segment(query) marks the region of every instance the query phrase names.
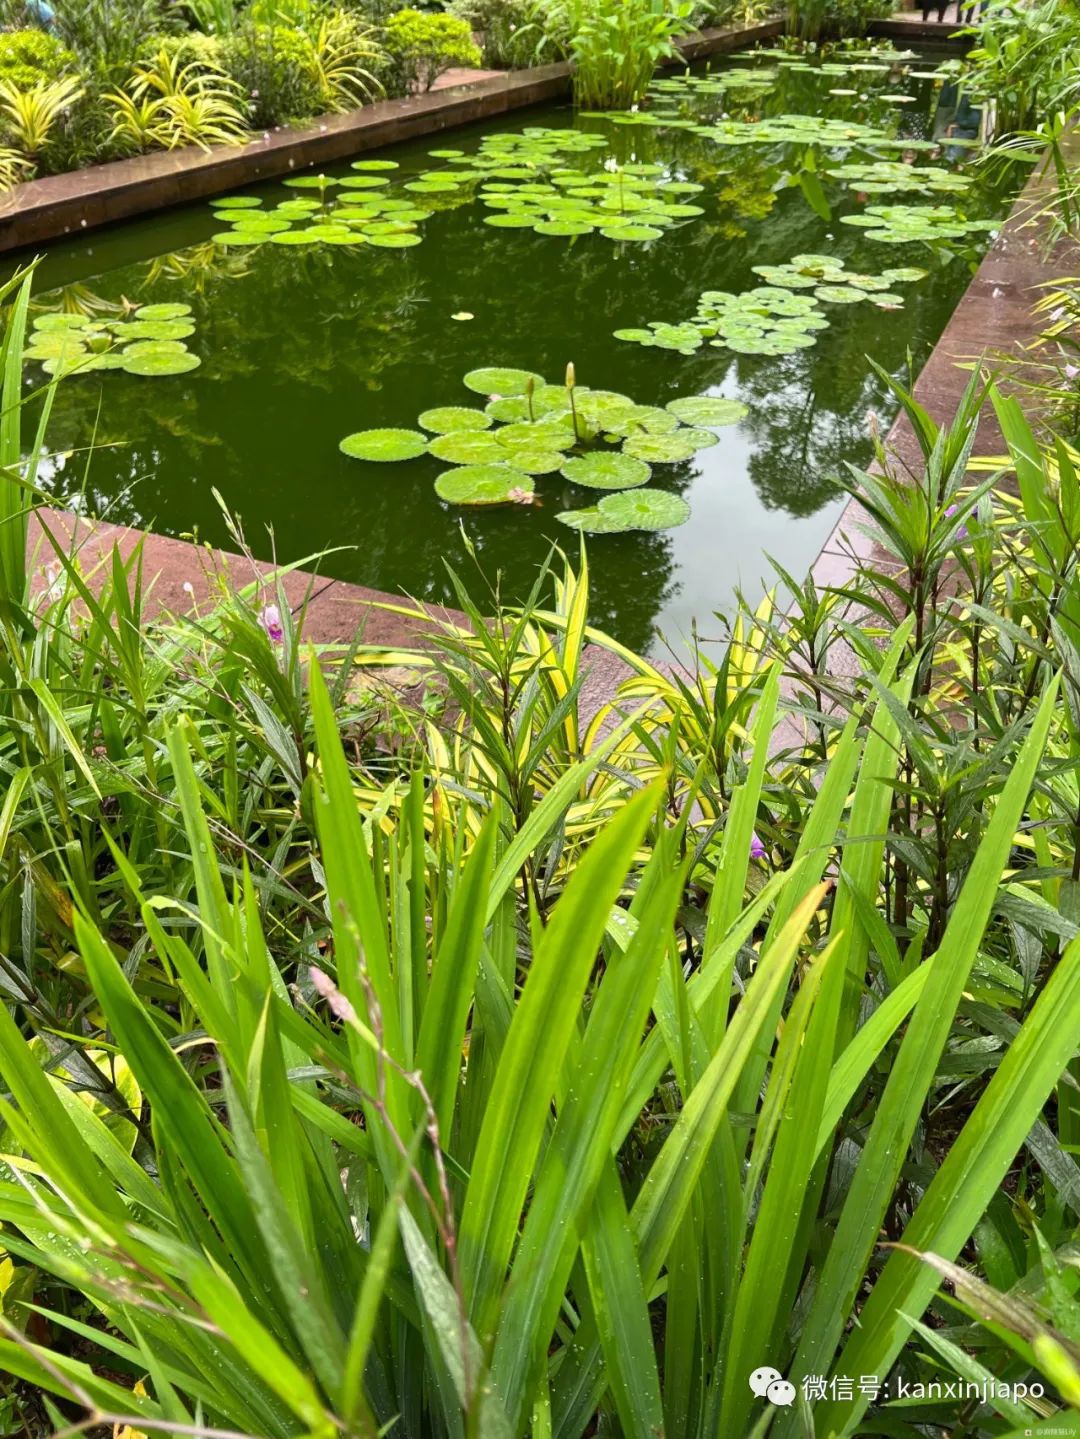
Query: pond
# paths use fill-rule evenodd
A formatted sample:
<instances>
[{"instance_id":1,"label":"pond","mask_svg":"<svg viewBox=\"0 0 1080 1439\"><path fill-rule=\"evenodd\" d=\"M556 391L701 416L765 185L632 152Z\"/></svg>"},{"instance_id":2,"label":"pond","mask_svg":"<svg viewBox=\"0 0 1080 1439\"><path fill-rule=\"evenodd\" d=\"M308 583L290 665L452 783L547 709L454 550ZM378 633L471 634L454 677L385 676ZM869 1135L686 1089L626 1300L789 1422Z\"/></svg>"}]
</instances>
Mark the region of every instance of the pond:
<instances>
[{"instance_id":1,"label":"pond","mask_svg":"<svg viewBox=\"0 0 1080 1439\"><path fill-rule=\"evenodd\" d=\"M448 466L429 452L389 464L351 458L338 447L345 436L372 428L416 428L423 411L492 403L462 378L480 367L514 367L560 385L571 361L579 384L655 407L702 394L739 402L688 459L655 459L653 444L635 447L653 468L647 489L682 498L675 528L595 534L589 542L594 622L635 648L657 652L660 631L679 649L695 618L706 636L736 591L761 594L772 557L796 572L811 562L841 509L836 475L871 456L870 412L885 426L896 406L868 357L898 378L919 370L963 291L1009 198L970 165L971 149L941 136L936 58L877 47L803 57L765 49L661 80L638 115L598 117L550 106L388 150L327 172L334 185L273 183L56 245L42 260L37 285L38 350L27 383L40 384L55 311L88 315L149 355L192 354L178 363L101 369L67 378L57 393L45 480L59 501L116 521L232 547L218 499L240 518L254 551L289 562L330 550L320 568L337 577L426 600L451 600L447 565L472 579L475 557L511 596L525 593L553 542L577 552L578 532L558 516L595 508L605 495L551 471L533 474L517 503L480 507L444 503L434 484ZM899 209L874 228L872 207L943 206L931 222ZM190 305L179 321L162 309L132 318L131 305ZM441 445L448 460L474 455L461 436ZM282 230L317 232L281 242ZM341 242L350 224L364 242Z\"/></svg>"}]
</instances>

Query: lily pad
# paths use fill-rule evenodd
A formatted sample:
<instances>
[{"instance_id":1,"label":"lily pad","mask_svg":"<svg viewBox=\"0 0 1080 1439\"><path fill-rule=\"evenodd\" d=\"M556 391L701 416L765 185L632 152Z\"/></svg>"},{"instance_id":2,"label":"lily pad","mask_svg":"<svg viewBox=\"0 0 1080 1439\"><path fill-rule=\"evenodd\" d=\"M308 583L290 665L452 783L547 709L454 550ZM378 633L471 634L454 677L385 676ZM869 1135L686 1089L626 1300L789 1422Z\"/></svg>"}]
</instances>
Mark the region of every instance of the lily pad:
<instances>
[{"instance_id":1,"label":"lily pad","mask_svg":"<svg viewBox=\"0 0 1080 1439\"><path fill-rule=\"evenodd\" d=\"M404 248L416 246L422 242L420 235L404 231L384 234L369 233L365 238L366 243L379 247L390 248Z\"/></svg>"},{"instance_id":2,"label":"lily pad","mask_svg":"<svg viewBox=\"0 0 1080 1439\"><path fill-rule=\"evenodd\" d=\"M644 242L662 237L663 231L651 226L629 224L605 228L600 232L604 237L617 242Z\"/></svg>"},{"instance_id":3,"label":"lily pad","mask_svg":"<svg viewBox=\"0 0 1080 1439\"><path fill-rule=\"evenodd\" d=\"M525 503L532 499L533 491L532 481L526 473L507 464L464 465L447 471L437 478L435 485L436 494L446 502L463 505L488 505L514 502Z\"/></svg>"},{"instance_id":4,"label":"lily pad","mask_svg":"<svg viewBox=\"0 0 1080 1439\"><path fill-rule=\"evenodd\" d=\"M168 321L177 320L192 313L191 305L179 302L161 302L141 306L137 312L138 321Z\"/></svg>"},{"instance_id":5,"label":"lily pad","mask_svg":"<svg viewBox=\"0 0 1080 1439\"><path fill-rule=\"evenodd\" d=\"M484 217L484 222L492 227L512 229L534 229L535 221L533 214L508 213L506 214L495 214Z\"/></svg>"},{"instance_id":6,"label":"lily pad","mask_svg":"<svg viewBox=\"0 0 1080 1439\"><path fill-rule=\"evenodd\" d=\"M493 424L492 417L484 412L466 407L450 406L431 408L418 416L418 423L423 429L442 434L464 431L486 430Z\"/></svg>"},{"instance_id":7,"label":"lily pad","mask_svg":"<svg viewBox=\"0 0 1080 1439\"><path fill-rule=\"evenodd\" d=\"M389 185L389 179L383 176L364 174L342 178L338 183L344 188L356 190L365 189L377 189Z\"/></svg>"},{"instance_id":8,"label":"lily pad","mask_svg":"<svg viewBox=\"0 0 1080 1439\"><path fill-rule=\"evenodd\" d=\"M34 317L32 328L36 331L45 331L78 330L87 328L90 324L88 317L84 315L64 312L51 312Z\"/></svg>"},{"instance_id":9,"label":"lily pad","mask_svg":"<svg viewBox=\"0 0 1080 1439\"><path fill-rule=\"evenodd\" d=\"M518 421L505 424L498 432L498 441L510 447L521 447L530 449L559 450L570 449L575 443L575 437L568 416L564 418L543 418L534 422Z\"/></svg>"},{"instance_id":10,"label":"lily pad","mask_svg":"<svg viewBox=\"0 0 1080 1439\"><path fill-rule=\"evenodd\" d=\"M158 340L145 339L133 342L127 345L121 353L123 359L138 355L155 354L177 354L188 353L183 341L166 339Z\"/></svg>"},{"instance_id":11,"label":"lily pad","mask_svg":"<svg viewBox=\"0 0 1080 1439\"><path fill-rule=\"evenodd\" d=\"M125 339L171 340L179 340L192 336L196 327L186 319L166 320L159 321L138 319L125 325L123 332Z\"/></svg>"},{"instance_id":12,"label":"lily pad","mask_svg":"<svg viewBox=\"0 0 1080 1439\"><path fill-rule=\"evenodd\" d=\"M222 246L253 246L266 243L273 237L271 232L249 227L245 229L237 229L219 232L215 233L211 238L213 243Z\"/></svg>"},{"instance_id":13,"label":"lily pad","mask_svg":"<svg viewBox=\"0 0 1080 1439\"><path fill-rule=\"evenodd\" d=\"M749 412L748 406L739 401L719 397L699 396L690 396L669 401L666 408L680 420L689 425L723 426L740 422Z\"/></svg>"},{"instance_id":14,"label":"lily pad","mask_svg":"<svg viewBox=\"0 0 1080 1439\"><path fill-rule=\"evenodd\" d=\"M453 464L469 465L499 462L507 458L506 447L500 443L495 433L481 430L461 430L437 435L429 444L430 453L437 458Z\"/></svg>"},{"instance_id":15,"label":"lily pad","mask_svg":"<svg viewBox=\"0 0 1080 1439\"><path fill-rule=\"evenodd\" d=\"M356 432L345 437L339 444L340 451L350 457L367 461L382 462L399 461L415 458L427 451L428 443L426 436L417 431L403 428L384 428Z\"/></svg>"},{"instance_id":16,"label":"lily pad","mask_svg":"<svg viewBox=\"0 0 1080 1439\"><path fill-rule=\"evenodd\" d=\"M584 221L570 220L550 220L537 222L533 227L536 233L544 235L560 237L568 237L592 233L594 229L593 224Z\"/></svg>"},{"instance_id":17,"label":"lily pad","mask_svg":"<svg viewBox=\"0 0 1080 1439\"><path fill-rule=\"evenodd\" d=\"M561 474L574 483L591 488L607 490L618 490L636 487L647 483L651 475L651 468L644 460L614 452L598 452L568 459L562 464Z\"/></svg>"},{"instance_id":18,"label":"lily pad","mask_svg":"<svg viewBox=\"0 0 1080 1439\"><path fill-rule=\"evenodd\" d=\"M124 355L122 368L129 374L147 377L169 376L188 372L198 367L201 363L200 358L188 351L144 354ZM100 357L106 359L111 357Z\"/></svg>"},{"instance_id":19,"label":"lily pad","mask_svg":"<svg viewBox=\"0 0 1080 1439\"><path fill-rule=\"evenodd\" d=\"M514 445L506 448L506 459L510 465L530 475L541 475L555 472L564 464L565 456L557 450L550 450L537 446Z\"/></svg>"},{"instance_id":20,"label":"lily pad","mask_svg":"<svg viewBox=\"0 0 1080 1439\"><path fill-rule=\"evenodd\" d=\"M536 387L544 384L542 377L532 372L517 369L494 367L482 367L468 372L464 377L464 384L476 393L503 396L525 396L530 380Z\"/></svg>"},{"instance_id":21,"label":"lily pad","mask_svg":"<svg viewBox=\"0 0 1080 1439\"><path fill-rule=\"evenodd\" d=\"M623 448L625 454L652 463L677 463L691 458L700 450L716 444L719 438L710 431L697 429L682 429L668 433L652 433L633 435L625 441Z\"/></svg>"},{"instance_id":22,"label":"lily pad","mask_svg":"<svg viewBox=\"0 0 1080 1439\"><path fill-rule=\"evenodd\" d=\"M689 504L680 497L658 489L638 488L604 496L593 509L559 513L557 518L571 527L590 533L616 533L636 530L659 531L676 527L686 522L691 513Z\"/></svg>"}]
</instances>

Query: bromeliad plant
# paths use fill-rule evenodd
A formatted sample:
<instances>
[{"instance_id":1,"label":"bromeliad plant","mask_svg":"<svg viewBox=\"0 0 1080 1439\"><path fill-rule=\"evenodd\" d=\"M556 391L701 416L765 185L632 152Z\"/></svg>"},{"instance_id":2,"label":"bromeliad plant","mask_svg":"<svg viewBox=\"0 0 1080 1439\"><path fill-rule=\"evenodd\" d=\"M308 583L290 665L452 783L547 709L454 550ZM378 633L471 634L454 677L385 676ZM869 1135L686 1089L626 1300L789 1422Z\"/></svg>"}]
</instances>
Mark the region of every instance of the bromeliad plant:
<instances>
[{"instance_id":1,"label":"bromeliad plant","mask_svg":"<svg viewBox=\"0 0 1080 1439\"><path fill-rule=\"evenodd\" d=\"M205 64L182 63L179 55L162 48L152 59L136 67L126 89L112 92L106 96L114 117L113 140L132 149L171 148L191 144L207 149L214 144L241 144L248 136L245 113L238 86L228 75Z\"/></svg>"}]
</instances>

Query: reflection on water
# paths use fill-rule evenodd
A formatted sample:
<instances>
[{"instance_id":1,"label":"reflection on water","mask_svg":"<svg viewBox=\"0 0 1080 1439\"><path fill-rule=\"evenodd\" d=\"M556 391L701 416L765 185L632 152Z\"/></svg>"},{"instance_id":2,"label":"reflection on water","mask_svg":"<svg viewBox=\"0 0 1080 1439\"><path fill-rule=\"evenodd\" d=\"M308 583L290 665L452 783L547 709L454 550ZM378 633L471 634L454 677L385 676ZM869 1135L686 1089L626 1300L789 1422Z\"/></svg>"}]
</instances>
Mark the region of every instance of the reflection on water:
<instances>
[{"instance_id":1,"label":"reflection on water","mask_svg":"<svg viewBox=\"0 0 1080 1439\"><path fill-rule=\"evenodd\" d=\"M240 515L255 547L289 561L340 545L323 568L343 578L428 599L449 599L446 564L469 572L468 543L510 591L524 592L553 541L575 549L579 540L553 517L597 499L556 475L537 479L540 507L451 511L432 490L440 466L431 457L382 467L349 461L336 448L344 433L375 426L411 426L425 407L474 402L460 376L487 363L529 368L557 381L574 359L579 383L621 391L648 405L706 391L744 400L751 413L692 461L655 469L653 481L687 497L693 518L674 532L595 537L590 543L595 621L632 646L649 648L657 625L674 639L728 604L737 585L753 593L767 575L766 553L797 571L812 558L840 509L833 481L845 464L869 458L868 411L888 417L891 402L867 355L898 377L922 363L966 284L985 237L946 250L877 244L838 219L867 200L822 174L826 159L900 159L900 151L784 144L724 146L681 130L612 125L560 107L529 112L502 126L455 131L453 145L470 153L493 128L573 124L599 131L610 141L574 164L661 162L672 177L701 182L704 213L645 245L616 244L595 234L565 239L483 225L483 206L424 197L437 212L423 227L424 244L404 251L324 246L223 250L208 238L223 227L203 204L54 248L41 267L38 300L56 304L40 287L67 286L65 304L180 299L194 305L201 369L172 379L144 380L113 371L62 384L50 436L58 455L48 473L56 495L118 521L228 544L213 489ZM918 264L930 272L893 312L858 303L828 308L831 324L814 347L781 357L741 355L706 345L689 356L615 341L612 330L692 316L703 289L742 290L760 282L750 268L810 251L838 255L854 270ZM775 85L700 97L696 113L708 118L825 113L924 137L932 133L936 86L897 67L843 78L811 67L780 70ZM425 169L432 143L394 147L402 178ZM968 213L993 214L1003 199L977 190L963 202ZM255 189L273 204L290 192L272 183Z\"/></svg>"}]
</instances>

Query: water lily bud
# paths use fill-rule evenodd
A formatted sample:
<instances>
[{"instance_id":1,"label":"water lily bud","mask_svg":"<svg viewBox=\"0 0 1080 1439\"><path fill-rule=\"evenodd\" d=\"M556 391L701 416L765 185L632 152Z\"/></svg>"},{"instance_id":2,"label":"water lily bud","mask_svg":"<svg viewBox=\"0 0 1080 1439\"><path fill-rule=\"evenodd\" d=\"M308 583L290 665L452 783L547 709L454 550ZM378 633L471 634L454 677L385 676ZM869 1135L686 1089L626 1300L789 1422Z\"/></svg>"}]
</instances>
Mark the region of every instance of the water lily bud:
<instances>
[{"instance_id":1,"label":"water lily bud","mask_svg":"<svg viewBox=\"0 0 1080 1439\"><path fill-rule=\"evenodd\" d=\"M535 390L535 382L534 378L530 376L526 382L526 395L531 399Z\"/></svg>"},{"instance_id":2,"label":"water lily bud","mask_svg":"<svg viewBox=\"0 0 1080 1439\"><path fill-rule=\"evenodd\" d=\"M568 362L566 369L565 384L567 389L572 390L575 386L576 381L575 376L575 371L573 362Z\"/></svg>"}]
</instances>

